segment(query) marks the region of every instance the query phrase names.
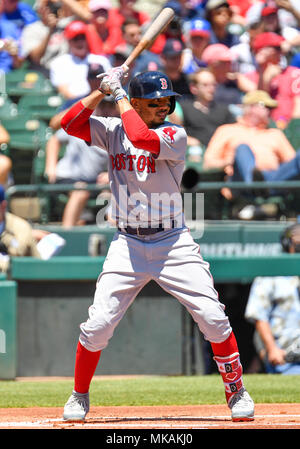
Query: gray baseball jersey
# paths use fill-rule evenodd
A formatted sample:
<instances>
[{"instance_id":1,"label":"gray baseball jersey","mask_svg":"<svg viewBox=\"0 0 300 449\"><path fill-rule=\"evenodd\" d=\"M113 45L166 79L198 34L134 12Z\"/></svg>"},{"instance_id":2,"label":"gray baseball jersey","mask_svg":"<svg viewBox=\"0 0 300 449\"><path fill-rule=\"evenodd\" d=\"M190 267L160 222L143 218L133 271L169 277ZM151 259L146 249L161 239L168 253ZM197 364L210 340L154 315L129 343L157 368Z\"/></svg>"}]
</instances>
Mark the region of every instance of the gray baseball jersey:
<instances>
[{"instance_id":1,"label":"gray baseball jersey","mask_svg":"<svg viewBox=\"0 0 300 449\"><path fill-rule=\"evenodd\" d=\"M169 220L175 219L179 224L183 224L182 209L182 200L180 190L180 185L185 163L186 142L187 138L184 128L167 122L153 130L158 136L160 140L160 152L157 157L146 151L134 147L128 138L122 126L121 118L114 118L96 117L92 116L90 120L91 134L91 144L106 149L109 154L109 174L112 194L116 201L115 204L116 214L115 218L120 227L128 225L133 227L140 226L150 226L154 227L159 223L164 223Z\"/></svg>"}]
</instances>

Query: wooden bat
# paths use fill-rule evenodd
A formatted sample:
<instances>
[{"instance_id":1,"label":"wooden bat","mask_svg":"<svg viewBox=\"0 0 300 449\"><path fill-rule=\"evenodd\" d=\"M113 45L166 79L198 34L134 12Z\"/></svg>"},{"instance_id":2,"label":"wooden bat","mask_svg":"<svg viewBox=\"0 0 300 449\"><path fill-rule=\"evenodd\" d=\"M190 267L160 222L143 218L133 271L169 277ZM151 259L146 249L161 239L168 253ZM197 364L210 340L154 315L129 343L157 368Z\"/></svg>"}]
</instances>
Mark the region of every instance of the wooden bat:
<instances>
[{"instance_id":1,"label":"wooden bat","mask_svg":"<svg viewBox=\"0 0 300 449\"><path fill-rule=\"evenodd\" d=\"M171 21L175 15L175 11L171 8L167 7L163 9L148 27L137 46L133 49L131 53L121 67L126 75L128 71L130 66L143 51L151 46L151 45L155 40L164 30ZM106 90L106 84L104 80L101 84L101 89L104 93ZM105 74L101 74L96 77L102 79Z\"/></svg>"},{"instance_id":2,"label":"wooden bat","mask_svg":"<svg viewBox=\"0 0 300 449\"><path fill-rule=\"evenodd\" d=\"M129 67L135 60L145 49L149 48L158 36L158 35L162 33L167 26L171 21L175 15L173 8L165 7L158 15L149 26L143 35L139 43L133 50L124 63L125 66Z\"/></svg>"}]
</instances>

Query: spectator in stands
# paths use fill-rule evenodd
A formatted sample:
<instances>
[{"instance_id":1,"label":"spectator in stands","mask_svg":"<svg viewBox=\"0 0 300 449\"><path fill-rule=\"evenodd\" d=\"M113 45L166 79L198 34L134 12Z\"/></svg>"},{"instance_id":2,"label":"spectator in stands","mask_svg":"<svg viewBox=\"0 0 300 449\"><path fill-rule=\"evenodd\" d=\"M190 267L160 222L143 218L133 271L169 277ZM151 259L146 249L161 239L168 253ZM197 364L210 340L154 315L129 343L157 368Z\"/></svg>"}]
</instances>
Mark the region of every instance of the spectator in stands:
<instances>
[{"instance_id":1,"label":"spectator in stands","mask_svg":"<svg viewBox=\"0 0 300 449\"><path fill-rule=\"evenodd\" d=\"M299 276L276 276L274 277L259 277L255 278L251 288L245 312L245 318L255 325L254 342L257 352L261 359L266 373L289 375L296 374L300 374L300 285ZM284 252L292 254L300 252L300 224L295 224L286 228L281 237L282 248Z\"/></svg>"},{"instance_id":2,"label":"spectator in stands","mask_svg":"<svg viewBox=\"0 0 300 449\"><path fill-rule=\"evenodd\" d=\"M228 0L233 16L232 17L232 21L233 23L237 23L243 26L246 26L246 15L248 10L251 6L253 4L253 0Z\"/></svg>"},{"instance_id":3,"label":"spectator in stands","mask_svg":"<svg viewBox=\"0 0 300 449\"><path fill-rule=\"evenodd\" d=\"M122 43L114 49L113 60L115 55L120 56L122 53L127 58L134 48L136 47L140 40L142 35L142 29L136 18L127 18L123 23L121 28L122 30ZM159 70L162 65L161 61L158 55L155 54L148 50L144 50L138 57L135 61L134 66L131 71L131 77L140 72L152 70L152 71ZM129 76L125 80L125 82L131 80L128 80Z\"/></svg>"},{"instance_id":4,"label":"spectator in stands","mask_svg":"<svg viewBox=\"0 0 300 449\"><path fill-rule=\"evenodd\" d=\"M174 91L181 94L180 101L185 98L189 98L192 96L189 88L189 84L187 75L182 71L182 56L184 48L183 44L180 40L172 39L168 39L166 42L161 55L162 67L163 72L169 77L172 83Z\"/></svg>"},{"instance_id":5,"label":"spectator in stands","mask_svg":"<svg viewBox=\"0 0 300 449\"><path fill-rule=\"evenodd\" d=\"M230 105L241 105L243 94L254 89L256 84L250 80L244 75L235 71L234 62L234 57L229 48L222 44L213 44L206 47L202 54L202 59L214 74L217 82L217 89L215 95L215 102Z\"/></svg>"},{"instance_id":6,"label":"spectator in stands","mask_svg":"<svg viewBox=\"0 0 300 449\"><path fill-rule=\"evenodd\" d=\"M179 119L179 123L186 129L188 146L200 146L206 148L212 136L217 128L224 124L235 122L235 118L230 112L227 106L215 102L214 98L217 85L215 77L211 71L207 68L203 68L189 76L191 92L195 98L183 101L179 104L182 110L182 119Z\"/></svg>"},{"instance_id":7,"label":"spectator in stands","mask_svg":"<svg viewBox=\"0 0 300 449\"><path fill-rule=\"evenodd\" d=\"M211 139L205 152L203 165L204 169L218 168L224 171L230 181L240 181L248 183L255 181L282 181L300 178L300 152L296 153L295 149L290 144L282 130L275 128L268 128L270 119L270 110L277 107L277 102L270 97L266 92L259 90L247 93L243 99L243 115L237 119L237 123L219 126ZM222 193L228 199L232 199L232 194L228 189L224 189Z\"/></svg>"},{"instance_id":8,"label":"spectator in stands","mask_svg":"<svg viewBox=\"0 0 300 449\"><path fill-rule=\"evenodd\" d=\"M178 16L175 15L174 17L164 30L157 38L154 43L150 48L149 50L153 53L157 54L161 54L163 48L167 39L178 39L182 41L184 44L184 37L183 24L181 20Z\"/></svg>"},{"instance_id":9,"label":"spectator in stands","mask_svg":"<svg viewBox=\"0 0 300 449\"><path fill-rule=\"evenodd\" d=\"M77 190L70 192L69 198L64 210L62 220L62 227L69 228L80 223L80 218L86 204L91 195L96 195L84 189L84 185L88 184L98 184L103 186L109 184L107 163L108 159L107 152L96 147L89 146L82 140L67 134L64 130L60 129L60 124L62 116L67 112L63 110L54 117L50 122L51 127L57 131L51 136L46 147L46 155L45 174L49 183L66 183L76 184L83 189ZM117 116L118 114L115 102L108 97L99 106L95 113L102 116ZM95 77L103 71L101 66L94 64L90 64L88 74L88 80L92 91L99 86L99 80ZM107 199L111 196L108 189L100 193L102 199ZM64 155L60 159L60 152L63 145L67 145Z\"/></svg>"},{"instance_id":10,"label":"spectator in stands","mask_svg":"<svg viewBox=\"0 0 300 449\"><path fill-rule=\"evenodd\" d=\"M0 19L0 70L6 73L16 68L19 68L23 63L23 59L20 55L19 46L19 34L17 28L14 23L6 20Z\"/></svg>"},{"instance_id":11,"label":"spectator in stands","mask_svg":"<svg viewBox=\"0 0 300 449\"><path fill-rule=\"evenodd\" d=\"M130 18L136 19L141 26L147 24L151 19L148 13L144 11L140 10L135 7L136 3L136 0L119 0L118 3L119 3L117 8L113 8L110 15L110 20L117 26L121 28L124 21Z\"/></svg>"},{"instance_id":12,"label":"spectator in stands","mask_svg":"<svg viewBox=\"0 0 300 449\"><path fill-rule=\"evenodd\" d=\"M102 55L94 55L89 52L86 36L86 24L80 21L72 21L65 29L64 33L69 45L69 49L68 53L56 57L50 64L50 80L57 89L60 94L67 100L77 98L81 98L85 95L90 92L90 86L87 77L89 64L93 62L101 65L106 72L111 66L108 58Z\"/></svg>"},{"instance_id":13,"label":"spectator in stands","mask_svg":"<svg viewBox=\"0 0 300 449\"><path fill-rule=\"evenodd\" d=\"M8 178L12 168L12 164L11 159L7 156L3 154L0 153L0 185L2 185L6 186L7 184ZM8 133L4 127L0 124L0 145L9 143L10 137Z\"/></svg>"},{"instance_id":14,"label":"spectator in stands","mask_svg":"<svg viewBox=\"0 0 300 449\"><path fill-rule=\"evenodd\" d=\"M280 64L282 54L281 45L284 40L283 37L275 33L268 32L257 35L253 43L257 67L256 71L245 74L255 85L257 89L264 90L270 94L270 96L276 100L278 105L272 112L271 117L278 127L285 128L291 119L300 117L300 69L290 66L284 67Z\"/></svg>"},{"instance_id":15,"label":"spectator in stands","mask_svg":"<svg viewBox=\"0 0 300 449\"><path fill-rule=\"evenodd\" d=\"M189 74L195 72L200 68L207 65L202 61L202 54L204 50L209 44L210 40L211 26L209 22L204 19L194 19L189 22L187 27L185 31L185 37L186 47L183 52L182 69L184 73Z\"/></svg>"},{"instance_id":16,"label":"spectator in stands","mask_svg":"<svg viewBox=\"0 0 300 449\"><path fill-rule=\"evenodd\" d=\"M232 32L228 28L232 18L232 11L229 4L226 0L209 0L206 4L206 18L210 23L212 28L210 38L210 44L215 44L219 43L230 47L239 43L239 35Z\"/></svg>"},{"instance_id":17,"label":"spectator in stands","mask_svg":"<svg viewBox=\"0 0 300 449\"><path fill-rule=\"evenodd\" d=\"M298 0L275 0L276 4L280 9L279 10L279 16L281 12L282 20L283 24L289 24L290 26L294 26L295 28L299 28L300 26L300 6Z\"/></svg>"},{"instance_id":18,"label":"spectator in stands","mask_svg":"<svg viewBox=\"0 0 300 449\"><path fill-rule=\"evenodd\" d=\"M96 147L89 146L82 140L67 134L64 130L60 129L55 134L50 137L46 147L46 161L45 172L49 183L54 183L73 184L81 189L72 191L69 196L68 201L64 209L62 220L62 227L69 228L77 225L79 221L81 214L90 196L90 191L84 190L85 184L91 184L108 185L107 160L107 152ZM59 161L59 155L62 145L66 145L66 150L64 155Z\"/></svg>"},{"instance_id":19,"label":"spectator in stands","mask_svg":"<svg viewBox=\"0 0 300 449\"><path fill-rule=\"evenodd\" d=\"M10 257L24 257L26 256L40 258L49 258L56 253L62 248L64 241L57 234L53 234L43 230L37 229L33 229L29 223L24 219L7 211L7 202L5 196L5 188L0 184L0 271L4 272L8 272L10 265ZM45 240L49 240L49 236L55 245L51 249L47 248L47 256L42 250L41 244L45 247ZM58 237L59 243L57 241Z\"/></svg>"},{"instance_id":20,"label":"spectator in stands","mask_svg":"<svg viewBox=\"0 0 300 449\"><path fill-rule=\"evenodd\" d=\"M109 14L112 8L110 0L90 0L89 5L89 9L92 15L90 22L87 28L87 39L91 53L110 55L114 52L115 47L119 45L122 41L122 37L121 28L112 21L114 20L109 20Z\"/></svg>"},{"instance_id":21,"label":"spectator in stands","mask_svg":"<svg viewBox=\"0 0 300 449\"><path fill-rule=\"evenodd\" d=\"M248 9L246 13L246 23L260 21L263 8L271 6L274 7L274 3L279 8L278 13L279 22L281 27L288 26L293 27L297 29L300 25L300 6L298 0L267 0L269 1L261 0L256 0Z\"/></svg>"},{"instance_id":22,"label":"spectator in stands","mask_svg":"<svg viewBox=\"0 0 300 449\"><path fill-rule=\"evenodd\" d=\"M64 36L64 30L67 23L66 19L60 15L60 5L49 0L39 0L37 9L40 19L24 27L21 37L22 56L29 62L29 68L31 69L40 71L49 77L49 73L50 63L58 56L68 53L68 43Z\"/></svg>"},{"instance_id":23,"label":"spectator in stands","mask_svg":"<svg viewBox=\"0 0 300 449\"><path fill-rule=\"evenodd\" d=\"M256 70L256 64L255 53L253 47L253 43L255 38L258 34L262 33L263 27L262 22L251 22L246 26L245 31L240 37L240 43L231 47L230 49L233 55L236 71L242 74L252 72Z\"/></svg>"},{"instance_id":24,"label":"spectator in stands","mask_svg":"<svg viewBox=\"0 0 300 449\"><path fill-rule=\"evenodd\" d=\"M87 23L91 20L92 17L88 7L88 3L87 0L82 1L74 0L48 0L51 2L60 6L60 17L71 18L71 20L81 20Z\"/></svg>"},{"instance_id":25,"label":"spectator in stands","mask_svg":"<svg viewBox=\"0 0 300 449\"><path fill-rule=\"evenodd\" d=\"M18 0L1 0L0 7L0 11L2 11L0 21L5 20L9 21L15 24L17 30L19 40L19 38L24 27L24 26L39 20L38 15L29 4L21 2Z\"/></svg>"},{"instance_id":26,"label":"spectator in stands","mask_svg":"<svg viewBox=\"0 0 300 449\"><path fill-rule=\"evenodd\" d=\"M168 7L172 8L175 12L176 16L182 21L186 23L196 18L200 18L200 19L205 17L205 5L208 0L197 0L196 2L192 2L188 0L168 0L164 5L164 7Z\"/></svg>"},{"instance_id":27,"label":"spectator in stands","mask_svg":"<svg viewBox=\"0 0 300 449\"><path fill-rule=\"evenodd\" d=\"M262 9L261 14L261 20L263 27L263 32L270 32L275 33L281 35L284 39L285 46L284 48L287 53L293 46L298 44L299 35L299 31L295 27L284 25L280 22L278 13L279 9L275 1L269 1Z\"/></svg>"}]
</instances>

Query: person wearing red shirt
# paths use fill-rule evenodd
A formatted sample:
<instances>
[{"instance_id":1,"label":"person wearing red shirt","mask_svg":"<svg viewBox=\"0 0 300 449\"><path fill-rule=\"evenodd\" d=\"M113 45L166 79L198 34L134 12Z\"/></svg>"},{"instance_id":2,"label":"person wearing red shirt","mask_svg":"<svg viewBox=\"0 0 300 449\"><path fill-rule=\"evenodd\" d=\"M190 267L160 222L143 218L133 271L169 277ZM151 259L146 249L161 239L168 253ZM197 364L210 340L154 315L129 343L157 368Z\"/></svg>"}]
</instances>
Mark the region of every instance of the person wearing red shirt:
<instances>
[{"instance_id":1,"label":"person wearing red shirt","mask_svg":"<svg viewBox=\"0 0 300 449\"><path fill-rule=\"evenodd\" d=\"M150 22L151 19L149 14L143 11L136 10L135 7L136 0L119 0L119 8L113 8L110 13L110 20L117 26L121 27L124 21L129 18L133 18L137 19L140 25L144 25L145 23Z\"/></svg>"},{"instance_id":2,"label":"person wearing red shirt","mask_svg":"<svg viewBox=\"0 0 300 449\"><path fill-rule=\"evenodd\" d=\"M92 15L90 22L87 27L86 35L90 50L91 53L108 55L113 54L114 50L123 40L120 26L111 19L112 6L110 0L90 0L89 5L89 10Z\"/></svg>"},{"instance_id":3,"label":"person wearing red shirt","mask_svg":"<svg viewBox=\"0 0 300 449\"><path fill-rule=\"evenodd\" d=\"M300 117L300 69L295 67L290 66L282 67L281 62L282 52L281 45L284 41L283 37L275 33L267 32L257 35L253 43L253 48L255 53L255 57L258 69L245 75L256 84L257 88L264 90L270 94L272 98L276 100L278 105L272 112L271 117L278 127L285 128L291 119Z\"/></svg>"}]
</instances>

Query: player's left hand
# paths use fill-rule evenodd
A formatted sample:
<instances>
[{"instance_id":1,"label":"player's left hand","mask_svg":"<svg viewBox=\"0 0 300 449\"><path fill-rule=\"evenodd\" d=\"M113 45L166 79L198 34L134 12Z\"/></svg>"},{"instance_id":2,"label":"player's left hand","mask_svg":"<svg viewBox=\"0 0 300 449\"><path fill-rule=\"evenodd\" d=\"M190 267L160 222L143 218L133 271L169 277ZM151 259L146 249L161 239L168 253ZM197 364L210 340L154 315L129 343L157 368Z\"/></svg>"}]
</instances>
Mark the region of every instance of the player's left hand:
<instances>
[{"instance_id":1,"label":"player's left hand","mask_svg":"<svg viewBox=\"0 0 300 449\"><path fill-rule=\"evenodd\" d=\"M121 83L118 77L105 75L107 76L103 77L99 87L99 90L103 93L108 95L110 94L114 96L115 97L117 91L122 89Z\"/></svg>"},{"instance_id":2,"label":"player's left hand","mask_svg":"<svg viewBox=\"0 0 300 449\"><path fill-rule=\"evenodd\" d=\"M114 96L115 99L126 96L126 94L121 84L122 77L124 76L121 71L119 67L118 67L108 72L106 72L100 75L99 78L102 79L99 89L102 93L106 94L110 94Z\"/></svg>"},{"instance_id":3,"label":"player's left hand","mask_svg":"<svg viewBox=\"0 0 300 449\"><path fill-rule=\"evenodd\" d=\"M115 83L119 81L120 85L122 80L127 75L129 68L129 67L124 64L123 65L115 67L106 72L97 75L97 78L103 81L108 84ZM105 84L103 83L102 88L99 89L103 91L103 93L107 93L109 92L105 92ZM102 83L102 82L101 82L100 87Z\"/></svg>"}]
</instances>

